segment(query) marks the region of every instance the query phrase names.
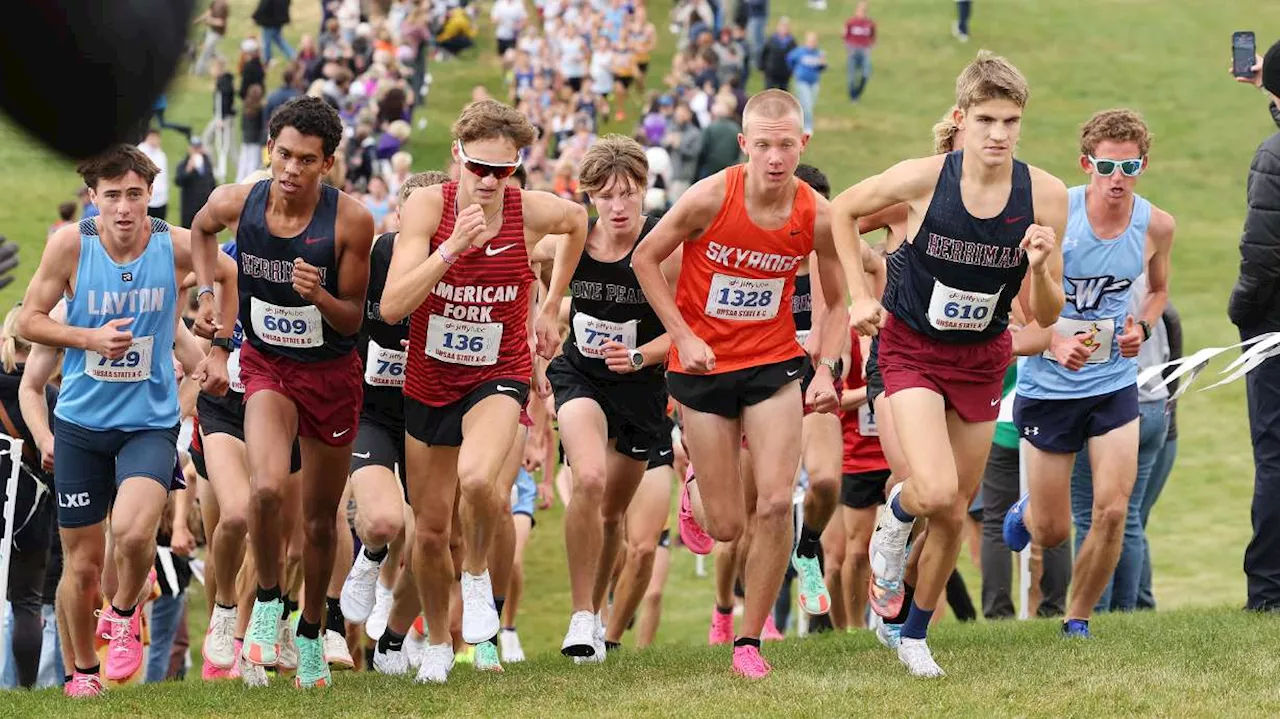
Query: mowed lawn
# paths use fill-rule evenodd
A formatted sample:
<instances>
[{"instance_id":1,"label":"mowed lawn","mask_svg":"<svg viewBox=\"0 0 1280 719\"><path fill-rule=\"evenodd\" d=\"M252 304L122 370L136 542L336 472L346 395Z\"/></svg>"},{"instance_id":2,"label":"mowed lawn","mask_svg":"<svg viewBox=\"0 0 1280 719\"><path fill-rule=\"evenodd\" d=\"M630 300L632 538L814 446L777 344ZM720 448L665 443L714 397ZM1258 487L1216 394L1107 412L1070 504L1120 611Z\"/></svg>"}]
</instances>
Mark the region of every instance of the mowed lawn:
<instances>
[{"instance_id":1,"label":"mowed lawn","mask_svg":"<svg viewBox=\"0 0 1280 719\"><path fill-rule=\"evenodd\" d=\"M691 554L675 551L657 652L626 654L602 668L576 672L554 653L567 623L569 601L559 510L541 515L526 556L528 581L518 628L534 661L499 678L477 676L462 666L448 689L417 689L376 677L338 676L339 690L306 702L278 689L267 705L231 685L194 693L188 686L116 692L107 704L75 709L116 715L311 713L395 716L438 712L721 715L754 711L771 714L889 713L927 716L1274 715L1280 713L1274 622L1234 611L1245 600L1241 558L1248 537L1252 471L1242 382L1205 393L1192 392L1180 402L1181 455L1149 526L1159 606L1176 612L1099 619L1097 642L1062 645L1052 622L940 627L935 644L949 678L935 683L910 682L868 634L789 642L768 652L779 668L775 677L756 685L727 681L727 653L703 648L712 598L710 578L695 576ZM954 100L954 77L980 47L1009 56L1029 78L1033 90L1018 155L1074 184L1084 177L1078 166L1078 128L1095 110L1126 105L1144 112L1156 136L1150 169L1138 189L1179 220L1171 295L1184 319L1187 352L1237 341L1224 309L1236 271L1248 163L1257 144L1275 130L1260 93L1232 82L1227 72L1231 31L1254 28L1264 48L1280 23L1280 6L1267 3L1172 3L1149 0L1050 2L986 0L976 3L970 44L957 44L948 33L955 5L948 0L907 0L871 5L881 35L871 85L859 106L847 102L840 35L847 7L812 12L802 0L773 0L773 14L791 16L798 34L818 30L832 65L821 88L815 136L804 158L825 170L839 190L895 162L930 151L929 128ZM35 265L57 202L71 198L77 183L70 164L34 147L12 126L0 126L0 231L24 248L19 278L0 298L15 302ZM448 126L477 83L498 94L503 87L486 27L479 57L435 65L424 130L415 129L412 145L417 170L443 168L448 153ZM182 75L170 92L170 120L202 127L211 111L210 81ZM0 699L7 715L30 716L69 711L65 704L45 694ZM250 24L251 0L233 0L232 32L223 49L230 57ZM651 86L659 82L673 48L660 5L651 10L664 43L653 61ZM319 24L314 3L295 3L291 40ZM171 166L186 152L180 135L164 133ZM193 641L203 626L203 600L193 598ZM978 576L962 559L976 601Z\"/></svg>"}]
</instances>

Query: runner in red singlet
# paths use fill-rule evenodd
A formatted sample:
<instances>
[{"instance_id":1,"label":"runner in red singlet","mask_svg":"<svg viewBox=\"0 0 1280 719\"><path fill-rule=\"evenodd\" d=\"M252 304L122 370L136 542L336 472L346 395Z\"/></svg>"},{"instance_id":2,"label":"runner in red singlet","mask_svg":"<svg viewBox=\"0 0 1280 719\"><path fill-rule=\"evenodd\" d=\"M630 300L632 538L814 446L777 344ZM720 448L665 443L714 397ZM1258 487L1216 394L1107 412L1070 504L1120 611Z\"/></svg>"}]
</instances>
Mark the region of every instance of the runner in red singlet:
<instances>
[{"instance_id":1,"label":"runner in red singlet","mask_svg":"<svg viewBox=\"0 0 1280 719\"><path fill-rule=\"evenodd\" d=\"M500 671L495 641L501 626L487 567L487 552L502 509L495 488L503 463L513 443L533 373L527 323L533 275L528 262L529 250L546 234L568 234L558 248L549 291L535 321L538 353L548 358L559 340L556 316L586 239L586 212L581 206L550 194L513 189L504 182L520 165L520 152L534 141L535 131L522 114L494 100L469 103L453 126L453 156L461 167L458 181L416 191L401 210L402 222L380 307L385 320L392 323L412 314L405 386L406 480L416 525L412 568L427 619L429 643L416 678L420 682L445 682L453 663L448 616L450 586L461 569L464 640L476 646L476 668ZM460 516L466 551L461 568L455 568L448 550L455 495L459 487L463 498Z\"/></svg>"},{"instance_id":2,"label":"runner in red singlet","mask_svg":"<svg viewBox=\"0 0 1280 719\"><path fill-rule=\"evenodd\" d=\"M785 91L769 90L752 97L744 111L744 132L738 139L749 160L704 180L690 188L637 248L632 263L643 290L673 339L668 376L669 393L685 407L684 424L691 460L699 468L699 486L710 536L725 542L740 536L746 521L738 462L744 430L749 443L757 488L756 525L746 567L746 614L734 651L734 671L758 679L772 669L759 653L759 637L784 573L791 546L791 493L799 456L803 403L825 412L835 409L834 372L846 334L845 286L830 231L827 203L793 175L807 139L798 102ZM816 252L825 309L817 371L802 404L799 384L809 358L798 341L791 306L796 269L811 252ZM687 245L675 296L659 264L682 245Z\"/></svg>"}]
</instances>

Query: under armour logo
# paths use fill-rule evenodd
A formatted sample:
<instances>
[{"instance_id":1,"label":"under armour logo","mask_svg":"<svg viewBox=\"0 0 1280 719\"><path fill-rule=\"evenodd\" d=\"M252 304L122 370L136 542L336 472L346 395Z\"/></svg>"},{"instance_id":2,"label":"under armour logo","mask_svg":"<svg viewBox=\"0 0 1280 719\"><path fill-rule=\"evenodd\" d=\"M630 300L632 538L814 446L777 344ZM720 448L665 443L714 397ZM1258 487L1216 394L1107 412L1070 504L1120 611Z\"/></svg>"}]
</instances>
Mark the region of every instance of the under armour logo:
<instances>
[{"instance_id":1,"label":"under armour logo","mask_svg":"<svg viewBox=\"0 0 1280 719\"><path fill-rule=\"evenodd\" d=\"M1128 279L1117 280L1114 276L1105 275L1097 277L1077 278L1064 277L1064 281L1070 284L1074 290L1064 296L1066 300L1073 303L1078 312L1085 312L1096 309L1100 306L1106 294L1121 292L1130 288L1132 281Z\"/></svg>"},{"instance_id":2,"label":"under armour logo","mask_svg":"<svg viewBox=\"0 0 1280 719\"><path fill-rule=\"evenodd\" d=\"M1023 431L1024 436L1037 436L1039 433L1039 426L1035 427L1025 427Z\"/></svg>"},{"instance_id":3,"label":"under armour logo","mask_svg":"<svg viewBox=\"0 0 1280 719\"><path fill-rule=\"evenodd\" d=\"M71 494L59 492L58 497L59 506L63 508L89 508L89 494L85 492Z\"/></svg>"},{"instance_id":4,"label":"under armour logo","mask_svg":"<svg viewBox=\"0 0 1280 719\"><path fill-rule=\"evenodd\" d=\"M121 280L125 282L132 282L133 278L132 272L127 271L122 273Z\"/></svg>"}]
</instances>

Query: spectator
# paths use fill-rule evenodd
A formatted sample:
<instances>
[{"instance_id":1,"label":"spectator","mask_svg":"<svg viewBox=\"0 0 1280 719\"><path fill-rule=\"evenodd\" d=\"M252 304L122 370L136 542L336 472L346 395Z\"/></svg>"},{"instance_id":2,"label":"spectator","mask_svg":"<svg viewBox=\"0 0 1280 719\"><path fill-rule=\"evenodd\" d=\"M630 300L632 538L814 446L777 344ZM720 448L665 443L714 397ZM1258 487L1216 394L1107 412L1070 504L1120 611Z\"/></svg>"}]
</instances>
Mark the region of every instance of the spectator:
<instances>
[{"instance_id":1,"label":"spectator","mask_svg":"<svg viewBox=\"0 0 1280 719\"><path fill-rule=\"evenodd\" d=\"M252 17L255 23L260 27L265 61L269 66L272 59L272 47L277 46L281 52L289 61L293 60L295 53L283 36L283 27L290 22L289 8L291 0L259 0L259 4Z\"/></svg>"},{"instance_id":2,"label":"spectator","mask_svg":"<svg viewBox=\"0 0 1280 719\"><path fill-rule=\"evenodd\" d=\"M953 36L962 43L967 43L969 39L969 21L971 12L972 0L956 0L957 16L957 20L953 23L952 30Z\"/></svg>"},{"instance_id":3,"label":"spectator","mask_svg":"<svg viewBox=\"0 0 1280 719\"><path fill-rule=\"evenodd\" d=\"M148 215L163 220L167 220L169 186L168 163L166 154L162 148L159 129L151 128L147 133L142 143L137 147L160 169L152 184L151 197L148 206Z\"/></svg>"},{"instance_id":4,"label":"spectator","mask_svg":"<svg viewBox=\"0 0 1280 719\"><path fill-rule=\"evenodd\" d=\"M412 174L412 166L413 158L411 154L403 150L394 154L390 161L390 171L385 176L388 192L392 197L398 197L400 189Z\"/></svg>"},{"instance_id":5,"label":"spectator","mask_svg":"<svg viewBox=\"0 0 1280 719\"><path fill-rule=\"evenodd\" d=\"M190 137L192 130L190 126L167 122L165 116L167 108L167 96L162 94L157 97L153 107L153 116L158 125L161 129L172 129L180 132L186 137Z\"/></svg>"},{"instance_id":6,"label":"spectator","mask_svg":"<svg viewBox=\"0 0 1280 719\"><path fill-rule=\"evenodd\" d=\"M528 17L523 0L496 0L490 12L490 19L495 27L498 57L503 58L509 50L516 46L518 36L521 29Z\"/></svg>"},{"instance_id":7,"label":"spectator","mask_svg":"<svg viewBox=\"0 0 1280 719\"><path fill-rule=\"evenodd\" d=\"M648 104L648 110L640 123L645 139L644 145L649 146L661 144L671 123L674 100L668 95L662 95L651 100Z\"/></svg>"},{"instance_id":8,"label":"spectator","mask_svg":"<svg viewBox=\"0 0 1280 719\"><path fill-rule=\"evenodd\" d=\"M1136 608L1155 610L1156 606L1152 585L1152 577L1150 544L1145 533L1152 509L1162 492L1170 475L1177 453L1176 399L1171 398L1167 403L1168 428L1164 445L1155 458L1149 479L1140 503L1140 522L1144 532L1143 561L1139 583ZM1183 358L1181 320L1172 303L1168 303L1162 316L1162 322L1153 328L1152 341L1144 342L1139 357L1140 368L1144 368ZM1177 379L1162 390L1168 397L1177 390Z\"/></svg>"},{"instance_id":9,"label":"spectator","mask_svg":"<svg viewBox=\"0 0 1280 719\"><path fill-rule=\"evenodd\" d=\"M614 87L614 76L612 64L613 56L612 48L607 37L603 35L597 35L594 40L590 61L590 75L593 87L608 102L610 93Z\"/></svg>"},{"instance_id":10,"label":"spectator","mask_svg":"<svg viewBox=\"0 0 1280 719\"><path fill-rule=\"evenodd\" d=\"M814 127L814 115L821 74L827 67L825 52L818 47L818 34L811 31L806 33L804 45L793 49L787 56L787 61L796 81L794 93L803 110L804 118L804 132L812 134Z\"/></svg>"},{"instance_id":11,"label":"spectator","mask_svg":"<svg viewBox=\"0 0 1280 719\"><path fill-rule=\"evenodd\" d=\"M587 48L585 39L581 35L575 34L567 34L560 39L558 48L559 56L559 68L565 82L575 93L581 90L588 71Z\"/></svg>"},{"instance_id":12,"label":"spectator","mask_svg":"<svg viewBox=\"0 0 1280 719\"><path fill-rule=\"evenodd\" d=\"M373 216L376 232L382 232L383 222L392 209L390 197L385 179L380 175L373 175L368 182L368 191L363 198L363 203Z\"/></svg>"},{"instance_id":13,"label":"spectator","mask_svg":"<svg viewBox=\"0 0 1280 719\"><path fill-rule=\"evenodd\" d=\"M662 141L663 146L667 149L672 163L671 180L668 190L668 199L673 203L697 179L698 161L701 154L702 133L693 121L693 114L687 104L680 104L674 111L672 123Z\"/></svg>"},{"instance_id":14,"label":"spectator","mask_svg":"<svg viewBox=\"0 0 1280 719\"><path fill-rule=\"evenodd\" d=\"M760 66L765 78L765 88L788 90L793 70L788 61L789 54L797 47L796 41L790 31L790 23L788 18L784 16L778 22L774 34L766 41L762 54Z\"/></svg>"},{"instance_id":15,"label":"spectator","mask_svg":"<svg viewBox=\"0 0 1280 719\"><path fill-rule=\"evenodd\" d=\"M847 56L847 80L850 99L855 102L859 100L870 78L872 69L870 53L876 42L876 24L867 14L867 3L862 0L856 6L854 14L846 23L844 37Z\"/></svg>"},{"instance_id":16,"label":"spectator","mask_svg":"<svg viewBox=\"0 0 1280 719\"><path fill-rule=\"evenodd\" d=\"M267 120L263 103L263 89L261 85L254 85L249 88L244 100L241 115L241 144L237 168L237 183L244 181L247 177L263 165L263 150L267 137Z\"/></svg>"},{"instance_id":17,"label":"spectator","mask_svg":"<svg viewBox=\"0 0 1280 719\"><path fill-rule=\"evenodd\" d=\"M218 57L218 45L226 34L227 24L229 16L229 3L225 0L212 0L207 10L194 21L195 25L205 25L206 29L201 47L196 61L192 67L192 74L197 75L203 75L207 65L214 57Z\"/></svg>"},{"instance_id":18,"label":"spectator","mask_svg":"<svg viewBox=\"0 0 1280 719\"><path fill-rule=\"evenodd\" d=\"M195 135L189 142L187 158L179 164L175 173L175 183L180 189L180 227L190 227L195 215L204 205L217 184L212 161L205 152L201 138Z\"/></svg>"},{"instance_id":19,"label":"spectator","mask_svg":"<svg viewBox=\"0 0 1280 719\"><path fill-rule=\"evenodd\" d=\"M634 49L629 39L623 38L613 43L611 67L615 83L614 87L615 99L613 104L616 109L614 117L615 122L623 122L626 118L625 109L630 88L635 82L638 71L636 64Z\"/></svg>"},{"instance_id":20,"label":"spectator","mask_svg":"<svg viewBox=\"0 0 1280 719\"><path fill-rule=\"evenodd\" d=\"M80 187L77 191L77 197L81 204L82 208L81 219L85 219L96 216L101 213L96 205L91 201L87 187Z\"/></svg>"},{"instance_id":21,"label":"spectator","mask_svg":"<svg viewBox=\"0 0 1280 719\"><path fill-rule=\"evenodd\" d=\"M74 221L78 204L74 202L68 201L59 203L57 209L59 220L50 226L46 235L51 235L61 227Z\"/></svg>"},{"instance_id":22,"label":"spectator","mask_svg":"<svg viewBox=\"0 0 1280 719\"><path fill-rule=\"evenodd\" d=\"M749 75L750 66L762 67L762 54L765 44L765 35L768 18L768 0L742 0L742 5L745 10L746 46L750 62L746 65L747 71L744 75L744 81Z\"/></svg>"},{"instance_id":23,"label":"spectator","mask_svg":"<svg viewBox=\"0 0 1280 719\"><path fill-rule=\"evenodd\" d=\"M231 118L235 116L235 102L236 96L234 76L226 70L226 62L219 57L213 60L211 72L214 78L213 107L213 115L201 134L204 145L212 147L215 160L215 176L221 181L227 174L227 157L232 143L233 131Z\"/></svg>"},{"instance_id":24,"label":"spectator","mask_svg":"<svg viewBox=\"0 0 1280 719\"><path fill-rule=\"evenodd\" d=\"M627 31L632 42L637 66L637 85L640 92L645 90L645 78L651 59L651 55L657 44L657 31L655 25L648 20L645 6L641 4L635 6Z\"/></svg>"},{"instance_id":25,"label":"spectator","mask_svg":"<svg viewBox=\"0 0 1280 719\"><path fill-rule=\"evenodd\" d=\"M320 59L319 51L313 35L303 35L300 39L300 44L294 59L296 65L304 68L316 62Z\"/></svg>"},{"instance_id":26,"label":"spectator","mask_svg":"<svg viewBox=\"0 0 1280 719\"><path fill-rule=\"evenodd\" d=\"M282 85L270 93L265 102L264 112L268 121L277 108L289 100L302 95L302 72L299 66L285 69L282 79Z\"/></svg>"},{"instance_id":27,"label":"spectator","mask_svg":"<svg viewBox=\"0 0 1280 719\"><path fill-rule=\"evenodd\" d=\"M746 77L747 57L747 50L744 43L735 37L732 29L726 27L721 29L718 41L713 47L717 57L716 68L718 84L723 85L728 84L732 78Z\"/></svg>"},{"instance_id":28,"label":"spectator","mask_svg":"<svg viewBox=\"0 0 1280 719\"><path fill-rule=\"evenodd\" d=\"M713 104L712 113L715 119L702 131L701 146L698 159L697 179L703 179L739 162L741 157L741 152L737 137L742 130L739 123L733 119L735 109L724 101L717 101Z\"/></svg>"},{"instance_id":29,"label":"spectator","mask_svg":"<svg viewBox=\"0 0 1280 719\"><path fill-rule=\"evenodd\" d=\"M253 38L247 38L241 42L241 51L239 63L240 83L239 97L243 100L249 88L254 85L265 85L265 70L259 52L259 45L257 40Z\"/></svg>"},{"instance_id":30,"label":"spectator","mask_svg":"<svg viewBox=\"0 0 1280 719\"><path fill-rule=\"evenodd\" d=\"M443 27L436 36L437 47L455 57L464 51L474 46L474 38L477 33L466 10L460 7L454 7L448 11Z\"/></svg>"},{"instance_id":31,"label":"spectator","mask_svg":"<svg viewBox=\"0 0 1280 719\"><path fill-rule=\"evenodd\" d=\"M1280 359L1272 357L1245 376L1255 469L1255 482L1251 513L1253 536L1244 554L1244 568L1247 579L1247 609L1262 611L1280 611ZM1280 217L1273 208L1280 207L1280 131L1263 141L1254 156L1247 185L1247 211L1240 246L1241 257L1240 273L1228 302L1228 315L1244 340L1269 332L1280 331L1280 294L1276 289L1280 279ZM1276 42L1257 63L1251 77L1242 79L1265 91L1271 102L1280 105L1280 42Z\"/></svg>"}]
</instances>

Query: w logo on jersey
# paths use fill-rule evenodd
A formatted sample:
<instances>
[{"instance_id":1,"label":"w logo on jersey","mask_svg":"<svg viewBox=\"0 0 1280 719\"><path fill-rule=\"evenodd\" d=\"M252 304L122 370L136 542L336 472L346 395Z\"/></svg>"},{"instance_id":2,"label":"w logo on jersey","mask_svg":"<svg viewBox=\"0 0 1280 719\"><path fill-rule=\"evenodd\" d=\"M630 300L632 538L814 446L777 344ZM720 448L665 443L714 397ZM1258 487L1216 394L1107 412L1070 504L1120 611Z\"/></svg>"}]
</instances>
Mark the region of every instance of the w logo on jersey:
<instances>
[{"instance_id":1,"label":"w logo on jersey","mask_svg":"<svg viewBox=\"0 0 1280 719\"><path fill-rule=\"evenodd\" d=\"M1073 303L1077 311L1081 313L1096 309L1100 306L1105 295L1109 293L1123 292L1131 287L1132 281L1128 279L1117 279L1112 276L1101 276L1099 277L1077 278L1064 277L1065 282L1069 284L1072 290L1066 294L1065 299Z\"/></svg>"}]
</instances>

